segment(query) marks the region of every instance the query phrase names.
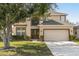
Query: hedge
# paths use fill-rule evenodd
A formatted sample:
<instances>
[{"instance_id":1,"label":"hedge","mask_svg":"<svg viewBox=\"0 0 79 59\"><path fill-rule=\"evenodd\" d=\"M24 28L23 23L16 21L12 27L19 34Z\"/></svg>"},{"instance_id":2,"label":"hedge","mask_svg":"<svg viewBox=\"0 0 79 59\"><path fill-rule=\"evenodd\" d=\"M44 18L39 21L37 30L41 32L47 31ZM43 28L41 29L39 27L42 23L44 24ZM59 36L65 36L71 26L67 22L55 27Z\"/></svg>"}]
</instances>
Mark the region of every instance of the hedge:
<instances>
[{"instance_id":1,"label":"hedge","mask_svg":"<svg viewBox=\"0 0 79 59\"><path fill-rule=\"evenodd\" d=\"M23 36L13 35L12 38L14 40L29 40L32 39L28 36Z\"/></svg>"}]
</instances>

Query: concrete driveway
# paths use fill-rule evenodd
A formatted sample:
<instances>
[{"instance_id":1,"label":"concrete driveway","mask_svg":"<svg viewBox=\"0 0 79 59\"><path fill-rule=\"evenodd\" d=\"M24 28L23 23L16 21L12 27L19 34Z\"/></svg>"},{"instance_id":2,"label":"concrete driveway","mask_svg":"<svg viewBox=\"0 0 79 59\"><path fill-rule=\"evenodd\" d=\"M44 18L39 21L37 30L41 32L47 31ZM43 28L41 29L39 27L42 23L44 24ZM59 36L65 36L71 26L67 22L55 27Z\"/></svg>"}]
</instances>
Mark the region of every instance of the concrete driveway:
<instances>
[{"instance_id":1,"label":"concrete driveway","mask_svg":"<svg viewBox=\"0 0 79 59\"><path fill-rule=\"evenodd\" d=\"M79 56L79 44L78 46L75 42L69 41L62 41L60 42L45 42L53 55L56 56Z\"/></svg>"}]
</instances>

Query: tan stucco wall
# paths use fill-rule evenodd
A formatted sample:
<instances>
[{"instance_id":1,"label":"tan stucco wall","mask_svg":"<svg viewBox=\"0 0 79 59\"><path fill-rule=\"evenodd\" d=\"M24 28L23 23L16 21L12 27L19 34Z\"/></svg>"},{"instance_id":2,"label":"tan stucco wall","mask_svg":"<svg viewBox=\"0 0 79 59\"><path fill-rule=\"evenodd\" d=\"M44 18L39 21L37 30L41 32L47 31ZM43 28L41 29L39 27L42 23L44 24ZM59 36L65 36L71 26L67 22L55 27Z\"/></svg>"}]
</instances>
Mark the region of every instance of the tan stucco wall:
<instances>
[{"instance_id":1,"label":"tan stucco wall","mask_svg":"<svg viewBox=\"0 0 79 59\"><path fill-rule=\"evenodd\" d=\"M27 23L26 32L27 36L31 36L31 22L32 21L28 20L25 22Z\"/></svg>"},{"instance_id":2,"label":"tan stucco wall","mask_svg":"<svg viewBox=\"0 0 79 59\"><path fill-rule=\"evenodd\" d=\"M31 21L27 19L26 18L26 23L25 21L26 25L22 25L24 24L18 26L18 24L13 26L12 27L12 34L15 35L16 35L16 27L22 27L20 28L25 27L26 29L26 34L27 36L31 36Z\"/></svg>"},{"instance_id":3,"label":"tan stucco wall","mask_svg":"<svg viewBox=\"0 0 79 59\"><path fill-rule=\"evenodd\" d=\"M39 25L40 30L40 34L38 35L43 35L43 29L68 29L70 33L70 35L73 35L73 27L71 26L59 25L47 25L43 26L44 25L40 26Z\"/></svg>"},{"instance_id":4,"label":"tan stucco wall","mask_svg":"<svg viewBox=\"0 0 79 59\"><path fill-rule=\"evenodd\" d=\"M49 18L55 20L60 20L60 16L58 15L54 15L47 18Z\"/></svg>"}]
</instances>

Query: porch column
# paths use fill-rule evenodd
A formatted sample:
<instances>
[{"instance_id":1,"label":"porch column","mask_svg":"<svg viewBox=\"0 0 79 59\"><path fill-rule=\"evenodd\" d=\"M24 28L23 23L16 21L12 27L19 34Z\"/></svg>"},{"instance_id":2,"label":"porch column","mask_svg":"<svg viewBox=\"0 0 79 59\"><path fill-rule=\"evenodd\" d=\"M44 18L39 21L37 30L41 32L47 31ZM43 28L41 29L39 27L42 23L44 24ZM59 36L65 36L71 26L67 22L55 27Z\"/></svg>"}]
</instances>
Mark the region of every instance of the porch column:
<instances>
[{"instance_id":1,"label":"porch column","mask_svg":"<svg viewBox=\"0 0 79 59\"><path fill-rule=\"evenodd\" d=\"M40 41L44 41L43 29L42 27L39 27L39 39Z\"/></svg>"},{"instance_id":2,"label":"porch column","mask_svg":"<svg viewBox=\"0 0 79 59\"><path fill-rule=\"evenodd\" d=\"M31 21L28 19L30 18L26 19L27 26L26 27L26 35L30 37L31 37Z\"/></svg>"}]
</instances>

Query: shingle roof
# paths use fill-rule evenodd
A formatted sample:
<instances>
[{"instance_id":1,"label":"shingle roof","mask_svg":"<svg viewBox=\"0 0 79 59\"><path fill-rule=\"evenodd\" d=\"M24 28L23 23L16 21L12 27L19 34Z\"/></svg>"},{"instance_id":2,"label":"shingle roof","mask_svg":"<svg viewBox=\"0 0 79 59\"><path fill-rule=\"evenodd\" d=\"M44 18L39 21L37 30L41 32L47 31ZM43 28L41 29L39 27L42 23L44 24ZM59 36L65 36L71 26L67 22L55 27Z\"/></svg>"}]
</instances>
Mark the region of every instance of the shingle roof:
<instances>
[{"instance_id":1,"label":"shingle roof","mask_svg":"<svg viewBox=\"0 0 79 59\"><path fill-rule=\"evenodd\" d=\"M64 25L60 23L53 20L44 20L42 24L45 25Z\"/></svg>"}]
</instances>

